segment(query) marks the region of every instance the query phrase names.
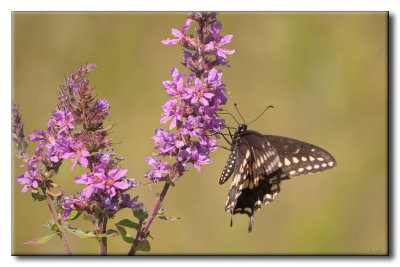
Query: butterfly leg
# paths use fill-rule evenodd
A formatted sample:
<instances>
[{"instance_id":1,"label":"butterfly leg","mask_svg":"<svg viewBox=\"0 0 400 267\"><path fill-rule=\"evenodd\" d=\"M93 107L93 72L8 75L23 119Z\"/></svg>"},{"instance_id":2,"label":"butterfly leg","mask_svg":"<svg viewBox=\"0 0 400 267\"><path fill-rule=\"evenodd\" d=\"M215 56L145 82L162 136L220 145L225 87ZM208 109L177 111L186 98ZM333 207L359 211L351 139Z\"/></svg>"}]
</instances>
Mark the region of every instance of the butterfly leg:
<instances>
[{"instance_id":1,"label":"butterfly leg","mask_svg":"<svg viewBox=\"0 0 400 267\"><path fill-rule=\"evenodd\" d=\"M230 130L230 127L228 127L228 131L230 135L231 139L233 139L233 136Z\"/></svg>"},{"instance_id":2,"label":"butterfly leg","mask_svg":"<svg viewBox=\"0 0 400 267\"><path fill-rule=\"evenodd\" d=\"M217 147L230 151L231 149L227 147L223 146L217 145Z\"/></svg>"},{"instance_id":3,"label":"butterfly leg","mask_svg":"<svg viewBox=\"0 0 400 267\"><path fill-rule=\"evenodd\" d=\"M226 141L230 146L231 144L231 143L225 136L225 134L221 133L220 133L222 136ZM231 136L232 136L232 135L231 134Z\"/></svg>"}]
</instances>

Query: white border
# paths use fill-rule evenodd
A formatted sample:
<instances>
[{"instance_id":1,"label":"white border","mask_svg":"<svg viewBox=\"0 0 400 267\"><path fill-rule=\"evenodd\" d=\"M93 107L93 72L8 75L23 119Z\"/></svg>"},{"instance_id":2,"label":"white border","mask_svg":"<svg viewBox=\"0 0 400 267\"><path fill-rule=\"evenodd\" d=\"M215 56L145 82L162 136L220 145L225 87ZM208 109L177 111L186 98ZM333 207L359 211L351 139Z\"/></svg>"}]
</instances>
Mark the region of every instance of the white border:
<instances>
[{"instance_id":1,"label":"white border","mask_svg":"<svg viewBox=\"0 0 400 267\"><path fill-rule=\"evenodd\" d=\"M372 257L330 258L289 258L270 258L266 257L248 258L227 257L219 258L143 258L135 259L110 257L106 259L92 258L75 258L71 261L64 258L53 257L47 258L25 258L11 257L11 234L7 234L11 227L11 221L8 217L11 213L11 164L10 153L11 149L10 138L11 62L11 11L154 11L154 7L159 11L215 10L220 11L390 11L393 21L393 45L398 44L397 39L399 33L397 25L399 11L397 1L374 0L354 1L346 0L324 1L308 0L254 1L248 0L244 1L224 0L179 1L175 0L153 1L120 1L116 0L110 1L94 1L74 0L62 1L16 1L3 0L0 4L1 47L0 51L1 65L1 86L0 121L2 128L7 130L0 131L1 137L1 164L3 172L1 183L4 187L1 194L1 203L3 218L0 222L3 231L0 246L2 264L6 265L11 264L29 264L29 266L66 265L81 263L86 265L92 263L96 265L108 265L123 260L125 264L165 264L169 266L186 266L189 261L191 266L199 266L205 264L214 264L230 266L242 266L246 264L258 264L261 260L262 264L285 265L292 263L301 266L321 265L321 260L325 264L330 266L340 264L348 265L359 264L363 266L369 266L377 264L396 264L400 250L396 245L399 231L394 222L398 222L399 207L396 195L398 194L397 170L396 166L400 166L400 162L396 156L399 147L396 141L397 125L399 125L399 110L396 106L399 95L396 91L396 77L399 77L399 70L395 67L398 57L397 47L393 47L391 56L393 75L392 93L394 106L391 114L394 119L393 130L393 168L392 186L395 186L393 200L391 204L396 209L392 215L393 230L392 259Z\"/></svg>"}]
</instances>

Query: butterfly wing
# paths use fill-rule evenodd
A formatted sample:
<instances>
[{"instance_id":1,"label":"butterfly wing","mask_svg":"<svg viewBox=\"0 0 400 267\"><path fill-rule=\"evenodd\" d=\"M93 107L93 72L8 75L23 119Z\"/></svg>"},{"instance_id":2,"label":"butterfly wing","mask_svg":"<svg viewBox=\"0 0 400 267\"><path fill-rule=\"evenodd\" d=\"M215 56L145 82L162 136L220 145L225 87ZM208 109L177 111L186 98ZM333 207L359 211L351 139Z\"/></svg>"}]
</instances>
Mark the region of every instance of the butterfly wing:
<instances>
[{"instance_id":1,"label":"butterfly wing","mask_svg":"<svg viewBox=\"0 0 400 267\"><path fill-rule=\"evenodd\" d=\"M332 155L324 149L308 143L285 137L269 135L265 135L266 138L278 152L281 161L282 169L287 175L291 177L304 174L320 172L332 168L336 166L336 161Z\"/></svg>"},{"instance_id":2,"label":"butterfly wing","mask_svg":"<svg viewBox=\"0 0 400 267\"><path fill-rule=\"evenodd\" d=\"M285 137L267 135L263 135L254 131L245 131L237 141L237 144L228 161L230 167L234 166L234 178L228 195L228 199L225 208L226 212L246 214L250 217L249 228L250 233L254 222L254 213L261 208L261 204L266 204L273 201L275 197L280 191L280 184L283 179L288 179L293 176L303 174L319 172L336 166L336 162L332 155L323 149L313 145L297 140ZM228 172L230 177L232 173L232 167Z\"/></svg>"}]
</instances>

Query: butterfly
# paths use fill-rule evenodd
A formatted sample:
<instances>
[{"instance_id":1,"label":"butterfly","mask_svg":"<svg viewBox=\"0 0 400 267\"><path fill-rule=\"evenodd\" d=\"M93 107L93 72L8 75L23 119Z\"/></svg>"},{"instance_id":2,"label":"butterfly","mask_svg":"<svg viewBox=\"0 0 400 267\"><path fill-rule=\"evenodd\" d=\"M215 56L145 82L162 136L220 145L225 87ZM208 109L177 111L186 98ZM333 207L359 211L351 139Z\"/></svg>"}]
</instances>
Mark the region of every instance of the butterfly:
<instances>
[{"instance_id":1,"label":"butterfly","mask_svg":"<svg viewBox=\"0 0 400 267\"><path fill-rule=\"evenodd\" d=\"M276 196L280 191L280 185L282 181L298 175L320 172L332 168L336 166L336 162L333 156L324 149L308 143L285 137L270 135L264 135L255 131L247 130L247 124L239 124L237 129L232 138L231 147L231 153L220 177L219 184L223 184L233 175L233 180L229 192L225 208L225 212L229 211L233 214L247 214L250 218L248 232L251 232L254 224L254 213L260 209L262 204L267 204L273 201Z\"/></svg>"}]
</instances>

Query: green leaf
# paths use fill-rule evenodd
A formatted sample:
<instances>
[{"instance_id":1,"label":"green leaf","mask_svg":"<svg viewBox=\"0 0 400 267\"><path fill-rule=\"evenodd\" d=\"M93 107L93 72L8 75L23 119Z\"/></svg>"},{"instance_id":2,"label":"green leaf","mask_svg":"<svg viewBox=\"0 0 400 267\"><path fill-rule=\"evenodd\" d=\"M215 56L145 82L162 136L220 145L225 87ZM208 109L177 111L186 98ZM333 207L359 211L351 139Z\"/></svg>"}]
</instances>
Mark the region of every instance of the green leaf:
<instances>
[{"instance_id":1,"label":"green leaf","mask_svg":"<svg viewBox=\"0 0 400 267\"><path fill-rule=\"evenodd\" d=\"M160 219L174 221L181 219L180 217L169 217L165 215L165 213L166 209L165 209L161 206L158 212L157 213L157 217Z\"/></svg>"},{"instance_id":2,"label":"green leaf","mask_svg":"<svg viewBox=\"0 0 400 267\"><path fill-rule=\"evenodd\" d=\"M128 233L126 232L125 228L117 224L116 225L116 226L119 232L120 233L123 240L128 243L134 243L135 239Z\"/></svg>"},{"instance_id":3,"label":"green leaf","mask_svg":"<svg viewBox=\"0 0 400 267\"><path fill-rule=\"evenodd\" d=\"M158 215L156 216L160 219L172 221L176 221L182 218L178 217L170 217L163 215Z\"/></svg>"},{"instance_id":4,"label":"green leaf","mask_svg":"<svg viewBox=\"0 0 400 267\"><path fill-rule=\"evenodd\" d=\"M147 219L149 215L148 215L147 211L146 211L142 209L135 209L137 210L133 210L133 215L140 220L145 220Z\"/></svg>"},{"instance_id":5,"label":"green leaf","mask_svg":"<svg viewBox=\"0 0 400 267\"><path fill-rule=\"evenodd\" d=\"M140 225L137 223L133 222L128 219L124 219L122 220L115 225L117 225L130 228L136 229L138 231L142 230L141 229Z\"/></svg>"},{"instance_id":6,"label":"green leaf","mask_svg":"<svg viewBox=\"0 0 400 267\"><path fill-rule=\"evenodd\" d=\"M68 218L65 220L70 221L77 219L82 213L82 211L79 211L73 210Z\"/></svg>"},{"instance_id":7,"label":"green leaf","mask_svg":"<svg viewBox=\"0 0 400 267\"><path fill-rule=\"evenodd\" d=\"M46 196L42 195L38 192L32 192L31 194L33 199L35 200L33 201L40 201L38 202L45 200L46 198Z\"/></svg>"},{"instance_id":8,"label":"green leaf","mask_svg":"<svg viewBox=\"0 0 400 267\"><path fill-rule=\"evenodd\" d=\"M137 246L135 248L136 251L140 251L149 252L150 250L150 244L148 240L146 239L142 240L141 240Z\"/></svg>"},{"instance_id":9,"label":"green leaf","mask_svg":"<svg viewBox=\"0 0 400 267\"><path fill-rule=\"evenodd\" d=\"M92 231L85 231L74 227L69 224L66 223L66 229L70 232L82 238L97 238L98 236Z\"/></svg>"},{"instance_id":10,"label":"green leaf","mask_svg":"<svg viewBox=\"0 0 400 267\"><path fill-rule=\"evenodd\" d=\"M51 221L48 221L47 224L45 224L41 225L49 229L53 232L60 232L60 231L57 224L54 223L52 219Z\"/></svg>"},{"instance_id":11,"label":"green leaf","mask_svg":"<svg viewBox=\"0 0 400 267\"><path fill-rule=\"evenodd\" d=\"M55 236L57 235L61 236L60 233L56 232L52 232L43 237L37 238L34 239L23 243L23 244L28 245L35 245L44 244L46 243Z\"/></svg>"},{"instance_id":12,"label":"green leaf","mask_svg":"<svg viewBox=\"0 0 400 267\"><path fill-rule=\"evenodd\" d=\"M111 229L110 229L105 232L107 233L99 234L98 237L114 237L120 235L120 234L117 230Z\"/></svg>"}]
</instances>

